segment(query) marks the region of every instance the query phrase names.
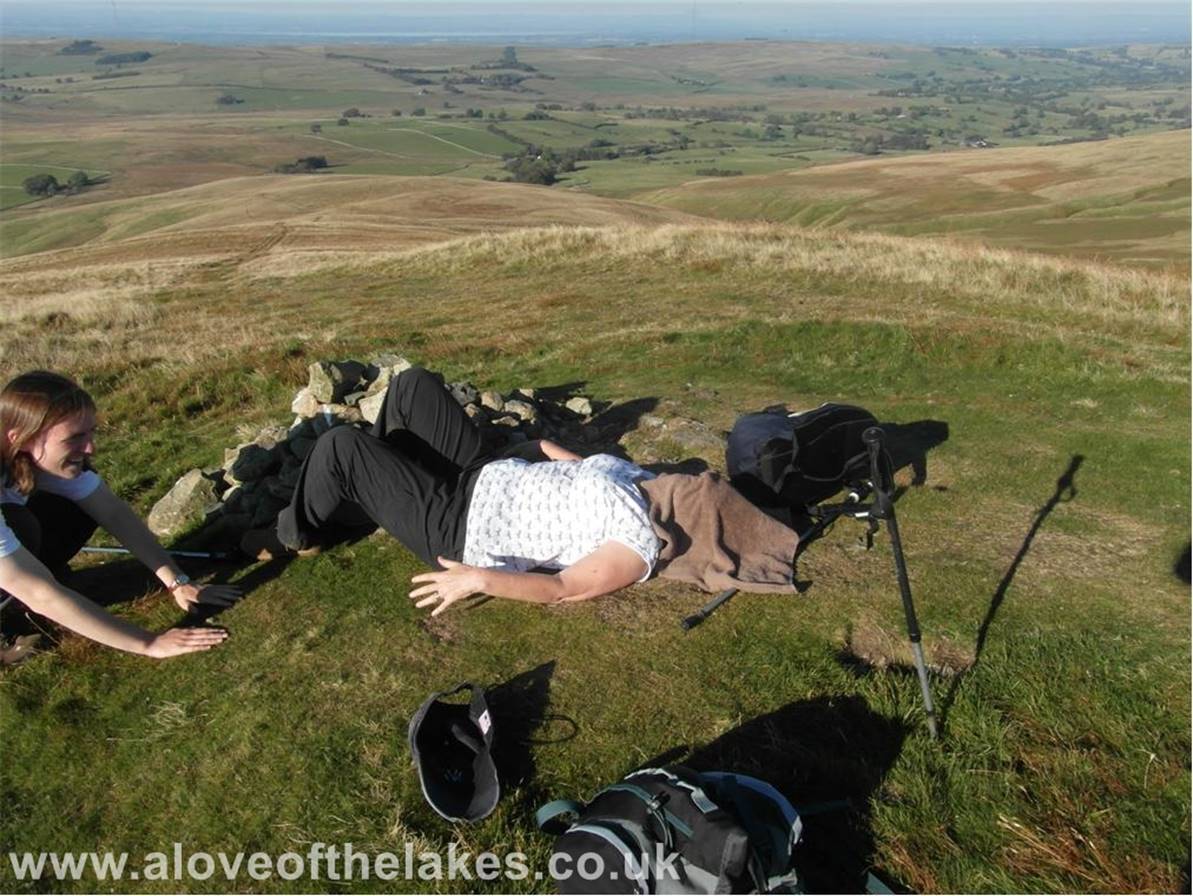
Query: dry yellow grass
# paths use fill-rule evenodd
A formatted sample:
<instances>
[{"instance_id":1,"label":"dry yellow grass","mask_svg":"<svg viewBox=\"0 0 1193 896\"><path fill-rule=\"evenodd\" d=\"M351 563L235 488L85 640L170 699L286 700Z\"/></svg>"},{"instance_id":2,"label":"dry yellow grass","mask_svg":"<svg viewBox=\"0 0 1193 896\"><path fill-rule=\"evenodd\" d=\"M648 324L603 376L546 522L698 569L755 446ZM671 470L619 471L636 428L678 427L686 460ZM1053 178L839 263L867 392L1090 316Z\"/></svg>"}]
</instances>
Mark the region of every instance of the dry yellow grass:
<instances>
[{"instance_id":1,"label":"dry yellow grass","mask_svg":"<svg viewBox=\"0 0 1193 896\"><path fill-rule=\"evenodd\" d=\"M693 180L682 186L640 194L639 199L699 214L735 220L755 219L802 224L822 229L851 228L903 233L963 234L977 242L1093 258L1110 258L1130 264L1187 267L1189 256L1189 131L1174 131L1152 135L1062 146L1003 148L852 161L774 174Z\"/></svg>"},{"instance_id":2,"label":"dry yellow grass","mask_svg":"<svg viewBox=\"0 0 1193 896\"><path fill-rule=\"evenodd\" d=\"M559 270L563 289L580 265L622 271L683 269L710 274L729 273L744 297L705 309L708 327L757 313L757 296L768 296L767 314L778 322L810 311L792 304L793 291L813 298L817 318L942 324L957 330L1053 335L1100 348L1108 332L1128 340L1142 371L1176 381L1187 380L1187 368L1171 351L1189 329L1188 282L1176 276L942 241L869 234L811 232L777 225L664 222L670 214L604 199L553 206L559 196L549 191L509 185L456 185L403 179L389 196L376 196L376 179L366 178L358 186L370 196L318 211L296 212L306 223L236 222L202 189L213 208L196 216L211 229L188 230L182 222L159 233L0 262L0 292L7 297L1 361L9 370L51 361L61 368L94 361L96 352L122 364L159 356L164 342L192 360L304 335L305 292L311 276L383 284L415 276L475 279L482 272L527 265L541 274ZM670 309L643 306L643 298L631 290L608 297L609 308L624 308L627 327L665 326ZM543 226L475 232L484 216L529 222L582 212L594 220L617 220L604 226ZM496 301L485 308L492 333L522 334L525 303ZM313 182L278 188L296 206L330 185ZM378 232L374 241L363 239L359 217L372 215ZM834 284L830 295L816 299L816 282ZM265 201L279 216L285 203L277 196ZM387 225L378 209L388 204L395 212ZM461 314L476 298L462 296ZM157 302L191 294L194 300Z\"/></svg>"}]
</instances>

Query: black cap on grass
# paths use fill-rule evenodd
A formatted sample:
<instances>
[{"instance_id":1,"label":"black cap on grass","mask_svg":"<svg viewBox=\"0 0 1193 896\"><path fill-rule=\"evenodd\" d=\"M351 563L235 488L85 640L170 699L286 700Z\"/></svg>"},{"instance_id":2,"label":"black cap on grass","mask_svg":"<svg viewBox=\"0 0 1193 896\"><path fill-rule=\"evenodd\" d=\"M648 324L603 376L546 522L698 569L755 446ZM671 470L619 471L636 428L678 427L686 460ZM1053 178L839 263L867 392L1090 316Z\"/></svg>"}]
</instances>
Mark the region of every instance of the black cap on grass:
<instances>
[{"instance_id":1,"label":"black cap on grass","mask_svg":"<svg viewBox=\"0 0 1193 896\"><path fill-rule=\"evenodd\" d=\"M425 799L437 813L449 821L478 821L489 815L498 803L500 788L496 767L491 756L494 734L492 719L482 689L470 683L464 683L453 689L434 694L425 701L409 722L409 738L412 755ZM465 690L472 692L469 704L453 703L441 700Z\"/></svg>"}]
</instances>

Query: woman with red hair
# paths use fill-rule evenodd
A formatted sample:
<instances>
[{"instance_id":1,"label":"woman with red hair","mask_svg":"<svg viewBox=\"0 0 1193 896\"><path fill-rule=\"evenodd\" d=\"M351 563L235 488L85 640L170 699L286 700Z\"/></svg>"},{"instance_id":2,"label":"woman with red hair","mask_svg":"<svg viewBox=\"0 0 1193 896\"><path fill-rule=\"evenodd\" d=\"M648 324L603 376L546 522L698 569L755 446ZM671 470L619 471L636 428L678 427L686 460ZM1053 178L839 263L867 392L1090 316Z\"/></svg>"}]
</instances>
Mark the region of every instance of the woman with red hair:
<instances>
[{"instance_id":1,"label":"woman with red hair","mask_svg":"<svg viewBox=\"0 0 1193 896\"><path fill-rule=\"evenodd\" d=\"M117 617L61 582L69 561L101 525L154 573L181 608L189 611L199 603L226 607L240 595L236 587L193 584L127 503L115 496L89 464L95 450L96 406L90 395L71 379L48 371L33 371L14 378L0 394L0 589L30 609L85 637L120 650L157 658L209 649L225 639L226 631L210 626L173 628L157 635Z\"/></svg>"}]
</instances>

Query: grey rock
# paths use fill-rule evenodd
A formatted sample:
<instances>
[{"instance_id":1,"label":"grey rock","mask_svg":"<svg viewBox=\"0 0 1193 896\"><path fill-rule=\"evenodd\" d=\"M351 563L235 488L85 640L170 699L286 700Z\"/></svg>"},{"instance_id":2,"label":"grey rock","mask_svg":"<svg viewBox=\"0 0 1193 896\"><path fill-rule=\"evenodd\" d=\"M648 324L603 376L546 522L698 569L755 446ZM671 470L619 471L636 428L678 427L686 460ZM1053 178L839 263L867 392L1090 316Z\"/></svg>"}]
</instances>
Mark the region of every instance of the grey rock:
<instances>
[{"instance_id":1,"label":"grey rock","mask_svg":"<svg viewBox=\"0 0 1193 896\"><path fill-rule=\"evenodd\" d=\"M280 426L268 426L261 429L252 440L254 444L267 449L272 449L280 444L285 442L289 436L288 427Z\"/></svg>"},{"instance_id":2,"label":"grey rock","mask_svg":"<svg viewBox=\"0 0 1193 896\"><path fill-rule=\"evenodd\" d=\"M282 500L288 504L294 492L294 485L288 485L275 475L263 480L263 487L269 495Z\"/></svg>"},{"instance_id":3,"label":"grey rock","mask_svg":"<svg viewBox=\"0 0 1193 896\"><path fill-rule=\"evenodd\" d=\"M167 494L155 504L148 516L148 526L155 535L162 537L176 534L188 526L203 519L219 506L215 484L198 469L192 469L179 479Z\"/></svg>"},{"instance_id":4,"label":"grey rock","mask_svg":"<svg viewBox=\"0 0 1193 896\"><path fill-rule=\"evenodd\" d=\"M484 422L487 418L486 412L480 405L470 403L463 406L465 413L472 419Z\"/></svg>"},{"instance_id":5,"label":"grey rock","mask_svg":"<svg viewBox=\"0 0 1193 896\"><path fill-rule=\"evenodd\" d=\"M523 387L516 390L516 394L521 395L524 399L532 401L537 398L537 389L527 387Z\"/></svg>"},{"instance_id":6,"label":"grey rock","mask_svg":"<svg viewBox=\"0 0 1193 896\"><path fill-rule=\"evenodd\" d=\"M224 463L227 477L232 483L241 483L260 479L275 469L279 462L279 452L275 446L267 448L253 442L250 442L225 451Z\"/></svg>"},{"instance_id":7,"label":"grey rock","mask_svg":"<svg viewBox=\"0 0 1193 896\"><path fill-rule=\"evenodd\" d=\"M220 497L223 505L225 514L235 513L241 510L245 504L246 498L245 486L241 485L235 485L230 488Z\"/></svg>"},{"instance_id":8,"label":"grey rock","mask_svg":"<svg viewBox=\"0 0 1193 896\"><path fill-rule=\"evenodd\" d=\"M405 370L410 368L414 365L403 356L393 353L384 353L372 359L365 372L365 378L370 385L369 391L386 388L390 379Z\"/></svg>"},{"instance_id":9,"label":"grey rock","mask_svg":"<svg viewBox=\"0 0 1193 896\"><path fill-rule=\"evenodd\" d=\"M375 423L380 415L385 403L387 392L384 390L379 390L363 398L356 406L363 420L369 423Z\"/></svg>"},{"instance_id":10,"label":"grey rock","mask_svg":"<svg viewBox=\"0 0 1193 896\"><path fill-rule=\"evenodd\" d=\"M288 429L288 439L293 440L307 438L314 438L316 434L314 426L309 418L296 418L294 424Z\"/></svg>"},{"instance_id":11,"label":"grey rock","mask_svg":"<svg viewBox=\"0 0 1193 896\"><path fill-rule=\"evenodd\" d=\"M593 408L589 399L582 396L577 396L569 399L565 404L566 408L576 414L586 417L591 416L593 412Z\"/></svg>"},{"instance_id":12,"label":"grey rock","mask_svg":"<svg viewBox=\"0 0 1193 896\"><path fill-rule=\"evenodd\" d=\"M370 394L368 391L360 390L345 396L342 402L346 405L357 405L365 397Z\"/></svg>"},{"instance_id":13,"label":"grey rock","mask_svg":"<svg viewBox=\"0 0 1193 896\"><path fill-rule=\"evenodd\" d=\"M291 411L302 418L309 418L314 416L318 412L320 405L319 399L313 394L309 388L305 387L297 392L291 404Z\"/></svg>"},{"instance_id":14,"label":"grey rock","mask_svg":"<svg viewBox=\"0 0 1193 896\"><path fill-rule=\"evenodd\" d=\"M504 406L504 400L500 393L492 390L487 390L480 393L480 402L482 406L490 410L497 411L501 411Z\"/></svg>"},{"instance_id":15,"label":"grey rock","mask_svg":"<svg viewBox=\"0 0 1193 896\"><path fill-rule=\"evenodd\" d=\"M339 404L323 404L320 409L319 413L312 418L312 423L317 434L321 434L337 426L360 422L363 418L358 408Z\"/></svg>"},{"instance_id":16,"label":"grey rock","mask_svg":"<svg viewBox=\"0 0 1193 896\"><path fill-rule=\"evenodd\" d=\"M283 464L277 475L279 481L286 486L292 488L297 485L300 478L303 465L301 461L294 460Z\"/></svg>"},{"instance_id":17,"label":"grey rock","mask_svg":"<svg viewBox=\"0 0 1193 896\"><path fill-rule=\"evenodd\" d=\"M510 415L506 415L497 418L492 421L494 426L498 426L514 428L518 427L522 423L518 418Z\"/></svg>"},{"instance_id":18,"label":"grey rock","mask_svg":"<svg viewBox=\"0 0 1193 896\"><path fill-rule=\"evenodd\" d=\"M511 414L526 422L533 422L537 420L537 415L536 408L531 404L527 402L515 399L504 403L502 410L508 414Z\"/></svg>"},{"instance_id":19,"label":"grey rock","mask_svg":"<svg viewBox=\"0 0 1193 896\"><path fill-rule=\"evenodd\" d=\"M321 403L340 403L347 394L356 391L366 370L366 366L357 361L347 360L345 361L324 361L312 363L309 368L309 379L307 389Z\"/></svg>"},{"instance_id":20,"label":"grey rock","mask_svg":"<svg viewBox=\"0 0 1193 896\"><path fill-rule=\"evenodd\" d=\"M464 405L468 405L477 401L480 393L471 383L466 382L450 383L448 388L452 395L459 404Z\"/></svg>"}]
</instances>

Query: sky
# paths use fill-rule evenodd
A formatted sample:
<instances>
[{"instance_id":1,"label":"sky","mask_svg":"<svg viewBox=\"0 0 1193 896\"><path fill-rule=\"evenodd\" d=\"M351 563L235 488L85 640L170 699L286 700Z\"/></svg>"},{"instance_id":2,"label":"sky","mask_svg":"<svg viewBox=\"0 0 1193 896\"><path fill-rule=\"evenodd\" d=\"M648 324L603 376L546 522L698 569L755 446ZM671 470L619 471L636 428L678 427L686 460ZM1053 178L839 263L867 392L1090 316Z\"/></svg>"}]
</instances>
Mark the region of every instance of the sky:
<instances>
[{"instance_id":1,"label":"sky","mask_svg":"<svg viewBox=\"0 0 1193 896\"><path fill-rule=\"evenodd\" d=\"M0 36L8 38L99 37L215 43L266 43L484 41L560 44L768 39L1017 46L1113 45L1129 42L1189 44L1189 0L823 0L423 0L249 0L0 0Z\"/></svg>"}]
</instances>

